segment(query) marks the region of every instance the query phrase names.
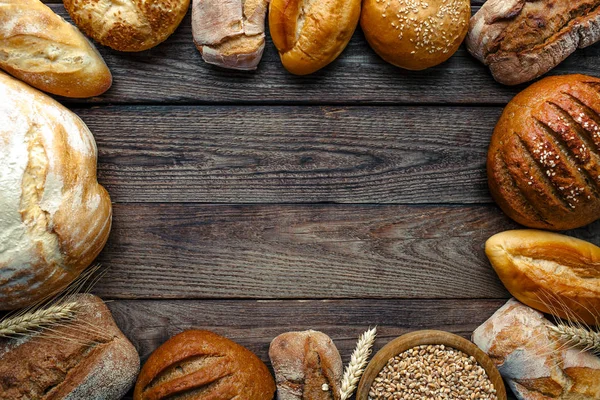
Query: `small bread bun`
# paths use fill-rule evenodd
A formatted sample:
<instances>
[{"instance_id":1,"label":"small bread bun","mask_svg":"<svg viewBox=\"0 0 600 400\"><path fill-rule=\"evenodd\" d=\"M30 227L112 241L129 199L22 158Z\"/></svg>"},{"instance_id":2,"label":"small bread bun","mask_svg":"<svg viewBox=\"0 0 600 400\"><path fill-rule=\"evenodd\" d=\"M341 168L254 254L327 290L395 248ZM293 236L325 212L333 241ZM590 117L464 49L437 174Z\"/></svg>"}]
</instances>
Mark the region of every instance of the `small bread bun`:
<instances>
[{"instance_id":1,"label":"small bread bun","mask_svg":"<svg viewBox=\"0 0 600 400\"><path fill-rule=\"evenodd\" d=\"M471 12L469 0L364 0L361 18L361 26L370 45L384 60L396 66L411 70L421 70L435 66L449 59L458 49L467 34Z\"/></svg>"}]
</instances>

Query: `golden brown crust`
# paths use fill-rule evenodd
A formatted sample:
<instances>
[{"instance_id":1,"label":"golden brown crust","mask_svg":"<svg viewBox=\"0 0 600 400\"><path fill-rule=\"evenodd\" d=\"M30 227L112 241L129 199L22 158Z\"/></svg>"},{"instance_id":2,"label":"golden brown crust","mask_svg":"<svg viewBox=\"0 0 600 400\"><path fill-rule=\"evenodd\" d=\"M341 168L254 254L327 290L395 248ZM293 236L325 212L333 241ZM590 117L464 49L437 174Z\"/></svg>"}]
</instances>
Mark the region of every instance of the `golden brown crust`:
<instances>
[{"instance_id":1,"label":"golden brown crust","mask_svg":"<svg viewBox=\"0 0 600 400\"><path fill-rule=\"evenodd\" d=\"M143 367L135 387L134 400L161 400L165 399L194 400L224 399L237 398L241 400L271 400L275 391L275 384L271 375L266 366L252 352L228 339L207 331L191 330L180 333L168 340L153 353Z\"/></svg>"},{"instance_id":2,"label":"golden brown crust","mask_svg":"<svg viewBox=\"0 0 600 400\"><path fill-rule=\"evenodd\" d=\"M364 0L361 18L361 26L369 43L378 55L388 62L396 66L411 70L422 70L439 64L450 58L458 49L467 34L470 15L470 0L418 0L414 1L394 0Z\"/></svg>"},{"instance_id":3,"label":"golden brown crust","mask_svg":"<svg viewBox=\"0 0 600 400\"><path fill-rule=\"evenodd\" d=\"M38 0L0 0L0 67L12 75L41 90L54 94L68 97L81 98L97 96L108 90L112 83L112 76L104 61L95 48L76 28L51 11L52 10Z\"/></svg>"},{"instance_id":4,"label":"golden brown crust","mask_svg":"<svg viewBox=\"0 0 600 400\"><path fill-rule=\"evenodd\" d=\"M119 51L134 52L146 50L159 44L168 38L178 27L189 8L190 0L156 0L152 1L136 0L63 0L64 5L73 20L80 29L99 43Z\"/></svg>"},{"instance_id":5,"label":"golden brown crust","mask_svg":"<svg viewBox=\"0 0 600 400\"><path fill-rule=\"evenodd\" d=\"M269 9L269 19L270 31L273 41L279 52L284 67L290 72L297 75L304 75L316 72L335 60L345 48L350 40L357 26L360 14L361 0L272 0Z\"/></svg>"},{"instance_id":6,"label":"golden brown crust","mask_svg":"<svg viewBox=\"0 0 600 400\"><path fill-rule=\"evenodd\" d=\"M489 150L487 166L490 190L493 197L506 214L521 224L533 228L553 230L566 230L584 226L600 218L600 79L581 75L569 75L547 78L531 86L519 94L508 104L495 129Z\"/></svg>"}]
</instances>

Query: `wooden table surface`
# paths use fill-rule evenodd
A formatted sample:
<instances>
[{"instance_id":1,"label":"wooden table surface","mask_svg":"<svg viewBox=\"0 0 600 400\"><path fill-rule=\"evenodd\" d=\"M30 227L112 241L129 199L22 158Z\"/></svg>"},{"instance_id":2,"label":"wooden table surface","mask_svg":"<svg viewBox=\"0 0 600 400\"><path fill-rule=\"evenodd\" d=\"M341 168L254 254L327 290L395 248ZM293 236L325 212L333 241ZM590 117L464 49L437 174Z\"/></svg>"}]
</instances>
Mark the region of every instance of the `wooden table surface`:
<instances>
[{"instance_id":1,"label":"wooden table surface","mask_svg":"<svg viewBox=\"0 0 600 400\"><path fill-rule=\"evenodd\" d=\"M242 343L268 362L268 345L275 336L286 331L316 329L331 335L347 362L357 337L371 325L380 327L376 350L400 334L419 329L439 329L467 336L509 298L482 251L487 238L498 232L518 227L495 206L488 192L485 168L487 147L495 124L507 102L525 86L507 87L496 84L487 69L461 48L449 62L424 72L408 72L387 64L375 55L358 29L344 55L323 71L307 77L293 77L283 69L270 39L258 72L246 73L223 70L205 64L192 43L190 15L164 44L143 53L125 54L98 46L114 75L114 85L106 95L84 101L60 99L87 123L96 138L99 151L98 179L108 189L114 204L114 224L110 239L98 261L110 269L94 291L107 301L120 327L139 350L142 360L172 335L189 328L208 329ZM556 69L552 74L579 73L600 75L600 44L579 51ZM600 245L599 223L571 233ZM62 4L51 4L52 9L66 17ZM475 12L482 0L473 2Z\"/></svg>"}]
</instances>

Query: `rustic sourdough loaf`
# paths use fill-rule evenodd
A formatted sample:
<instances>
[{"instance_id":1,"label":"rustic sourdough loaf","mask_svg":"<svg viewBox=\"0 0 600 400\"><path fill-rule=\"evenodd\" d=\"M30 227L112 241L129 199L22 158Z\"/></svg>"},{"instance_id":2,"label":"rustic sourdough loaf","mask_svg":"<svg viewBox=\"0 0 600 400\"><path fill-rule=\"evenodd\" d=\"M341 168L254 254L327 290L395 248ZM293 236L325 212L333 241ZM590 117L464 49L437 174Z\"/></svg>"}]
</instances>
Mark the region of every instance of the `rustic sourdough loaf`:
<instances>
[{"instance_id":1,"label":"rustic sourdough loaf","mask_svg":"<svg viewBox=\"0 0 600 400\"><path fill-rule=\"evenodd\" d=\"M109 195L96 179L97 150L93 136L85 125L77 116L49 97L0 72L0 184L0 309L12 309L30 305L71 283L94 259L104 246L110 231L112 211Z\"/></svg>"},{"instance_id":2,"label":"rustic sourdough loaf","mask_svg":"<svg viewBox=\"0 0 600 400\"><path fill-rule=\"evenodd\" d=\"M265 21L268 4L268 0L193 0L192 26L194 41L203 58L207 63L226 68L241 70L252 70L256 69L262 57L265 45Z\"/></svg>"},{"instance_id":3,"label":"rustic sourdough loaf","mask_svg":"<svg viewBox=\"0 0 600 400\"><path fill-rule=\"evenodd\" d=\"M273 340L270 346L269 355L276 376L278 400L301 400L305 399L318 400L340 400L340 387L343 371L342 359L333 341L323 333L315 331L304 331L302 332L290 332L280 335Z\"/></svg>"},{"instance_id":4,"label":"rustic sourdough loaf","mask_svg":"<svg viewBox=\"0 0 600 400\"><path fill-rule=\"evenodd\" d=\"M0 339L0 397L4 400L21 400L25 399L46 400L120 400L134 383L139 369L139 357L135 348L122 333L116 325L108 309L98 297L89 294L76 296L71 300L78 304L76 318L72 321L55 326L46 334L35 334L10 340Z\"/></svg>"},{"instance_id":5,"label":"rustic sourdough loaf","mask_svg":"<svg viewBox=\"0 0 600 400\"><path fill-rule=\"evenodd\" d=\"M484 64L489 66L495 79L503 84L514 85L532 80L550 71L578 48L586 47L600 40L600 0L488 0L471 20L467 43L469 51Z\"/></svg>"},{"instance_id":6,"label":"rustic sourdough loaf","mask_svg":"<svg viewBox=\"0 0 600 400\"><path fill-rule=\"evenodd\" d=\"M63 0L65 7L73 20L80 29L99 43L119 51L134 52L146 50L159 44L168 38L177 28L186 14L190 4L190 0Z\"/></svg>"},{"instance_id":7,"label":"rustic sourdough loaf","mask_svg":"<svg viewBox=\"0 0 600 400\"><path fill-rule=\"evenodd\" d=\"M565 230L584 226L600 218L600 79L581 75L568 75L543 79L519 94L508 104L495 129L489 150L487 166L490 190L495 200L508 215L519 223L532 228L555 230Z\"/></svg>"},{"instance_id":8,"label":"rustic sourdough loaf","mask_svg":"<svg viewBox=\"0 0 600 400\"><path fill-rule=\"evenodd\" d=\"M66 22L38 0L0 0L0 67L14 76L41 90L57 95L80 98L100 95L110 88L112 81L111 73L93 45L72 25Z\"/></svg>"}]
</instances>

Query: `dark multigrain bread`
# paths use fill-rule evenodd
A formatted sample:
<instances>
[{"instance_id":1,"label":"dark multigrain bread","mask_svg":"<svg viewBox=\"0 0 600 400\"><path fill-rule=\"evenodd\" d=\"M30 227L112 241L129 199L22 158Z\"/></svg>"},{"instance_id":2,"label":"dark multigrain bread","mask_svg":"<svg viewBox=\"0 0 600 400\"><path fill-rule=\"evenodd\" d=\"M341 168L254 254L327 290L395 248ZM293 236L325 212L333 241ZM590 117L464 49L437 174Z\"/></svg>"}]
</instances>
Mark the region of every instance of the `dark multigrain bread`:
<instances>
[{"instance_id":1,"label":"dark multigrain bread","mask_svg":"<svg viewBox=\"0 0 600 400\"><path fill-rule=\"evenodd\" d=\"M77 319L53 328L45 334L35 334L31 336L9 340L0 340L0 400L60 400L119 400L125 395L135 381L139 368L139 357L135 348L120 331L113 320L109 310L98 297L90 295L79 295L73 299L78 305Z\"/></svg>"},{"instance_id":2,"label":"dark multigrain bread","mask_svg":"<svg viewBox=\"0 0 600 400\"><path fill-rule=\"evenodd\" d=\"M467 47L472 54L490 68L495 79L503 84L514 85L532 80L550 71L578 48L584 48L600 40L600 0L488 0L471 20L467 43Z\"/></svg>"},{"instance_id":3,"label":"dark multigrain bread","mask_svg":"<svg viewBox=\"0 0 600 400\"><path fill-rule=\"evenodd\" d=\"M275 383L265 364L252 352L230 340L208 331L190 330L177 335L166 342L151 355L143 367L135 387L134 400L214 400L218 399L255 400L272 400L275 389Z\"/></svg>"},{"instance_id":4,"label":"dark multigrain bread","mask_svg":"<svg viewBox=\"0 0 600 400\"><path fill-rule=\"evenodd\" d=\"M508 104L494 132L488 155L488 171L489 185L494 199L511 218L528 227L553 230L565 230L584 226L600 218L600 79L581 75L569 75L543 79L519 94Z\"/></svg>"},{"instance_id":5,"label":"dark multigrain bread","mask_svg":"<svg viewBox=\"0 0 600 400\"><path fill-rule=\"evenodd\" d=\"M318 400L340 400L340 387L343 370L343 364L339 353L333 341L325 334L315 331L305 331L303 332L291 332L280 335L273 340L270 347L269 354L276 376L278 391L278 400L301 400L305 399Z\"/></svg>"}]
</instances>

